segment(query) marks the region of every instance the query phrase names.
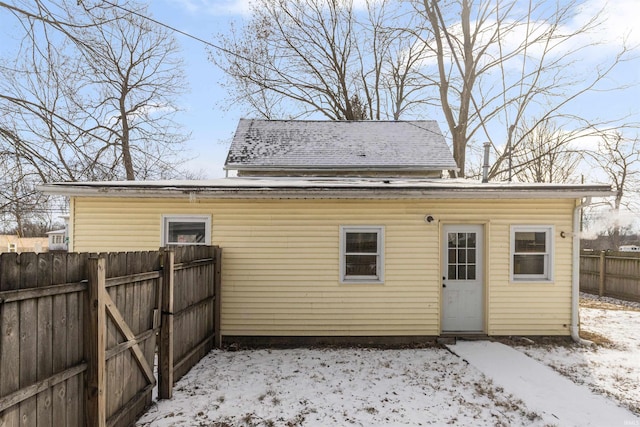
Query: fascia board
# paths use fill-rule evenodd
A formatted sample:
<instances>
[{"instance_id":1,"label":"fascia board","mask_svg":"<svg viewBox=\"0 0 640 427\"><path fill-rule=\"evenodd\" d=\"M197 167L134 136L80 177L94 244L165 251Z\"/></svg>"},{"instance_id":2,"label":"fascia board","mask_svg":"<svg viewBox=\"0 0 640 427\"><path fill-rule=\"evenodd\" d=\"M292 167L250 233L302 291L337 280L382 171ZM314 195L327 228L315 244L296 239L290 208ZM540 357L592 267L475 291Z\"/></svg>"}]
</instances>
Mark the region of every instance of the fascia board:
<instances>
[{"instance_id":1,"label":"fascia board","mask_svg":"<svg viewBox=\"0 0 640 427\"><path fill-rule=\"evenodd\" d=\"M338 166L289 166L273 165L275 166L263 165L256 166L246 165L228 164L224 166L224 170L247 171L254 171L258 172L265 171L272 171L276 170L285 173L289 171L302 171L309 172L318 171L327 172L334 171L338 172L351 171L357 172L366 171L383 171L385 172L397 170L402 171L433 171L452 170L459 171L459 168L455 165L441 164L443 165L418 166L396 165L372 166L346 166L342 167Z\"/></svg>"},{"instance_id":2,"label":"fascia board","mask_svg":"<svg viewBox=\"0 0 640 427\"><path fill-rule=\"evenodd\" d=\"M40 186L40 190L49 195L60 195L72 197L120 197L161 198L229 198L274 199L291 198L302 199L446 199L549 199L593 197L609 197L615 194L605 186L578 188L573 187L550 189L514 188L482 188L481 186L464 188L441 187L435 188L403 187L332 187L272 187L266 186L244 187L164 187L160 188L146 187L90 186L65 186L52 184Z\"/></svg>"}]
</instances>

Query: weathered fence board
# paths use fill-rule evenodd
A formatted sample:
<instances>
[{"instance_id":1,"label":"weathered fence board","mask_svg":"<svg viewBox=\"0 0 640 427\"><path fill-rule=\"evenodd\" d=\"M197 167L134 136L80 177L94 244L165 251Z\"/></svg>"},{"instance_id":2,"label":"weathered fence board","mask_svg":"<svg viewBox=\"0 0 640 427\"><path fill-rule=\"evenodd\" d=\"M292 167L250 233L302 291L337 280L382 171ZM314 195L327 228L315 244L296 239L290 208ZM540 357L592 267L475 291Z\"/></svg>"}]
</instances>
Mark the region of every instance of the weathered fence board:
<instances>
[{"instance_id":1,"label":"weathered fence board","mask_svg":"<svg viewBox=\"0 0 640 427\"><path fill-rule=\"evenodd\" d=\"M20 342L20 354L35 355L35 357L20 357L20 388L27 387L37 381L37 346L38 320L37 315L38 299L23 301L20 308L21 337ZM37 284L37 255L34 253L27 253L20 257L20 261L22 265L22 271L20 275L20 289L24 289ZM35 425L37 420L37 396L33 396L25 400L20 406L20 417L22 425Z\"/></svg>"},{"instance_id":2,"label":"weathered fence board","mask_svg":"<svg viewBox=\"0 0 640 427\"><path fill-rule=\"evenodd\" d=\"M0 396L6 396L19 390L20 386L19 379L20 347L19 341L20 337L19 302L13 302L3 305L2 315L0 329L1 338L0 355ZM19 406L15 405L4 411L0 411L0 425L13 426L18 426L20 418L20 410Z\"/></svg>"},{"instance_id":3,"label":"weathered fence board","mask_svg":"<svg viewBox=\"0 0 640 427\"><path fill-rule=\"evenodd\" d=\"M180 359L172 359L165 372L159 374L170 392L173 383L201 358L220 338L214 336L219 290L219 248L187 247L159 251L105 254L47 253L38 255L30 253L0 255L0 426L127 426L133 424L141 412L151 404L153 386L156 382L153 369L156 347L170 349L180 355ZM163 293L181 296L176 301L181 311L179 328L167 335L159 334L160 343L156 346L156 337L177 311L172 305L165 311ZM166 258L170 252L180 261L175 270L167 271Z\"/></svg>"},{"instance_id":4,"label":"weathered fence board","mask_svg":"<svg viewBox=\"0 0 640 427\"><path fill-rule=\"evenodd\" d=\"M580 289L585 292L635 301L640 301L640 253L601 251L603 252L582 251L580 262Z\"/></svg>"},{"instance_id":5,"label":"weathered fence board","mask_svg":"<svg viewBox=\"0 0 640 427\"><path fill-rule=\"evenodd\" d=\"M174 382L182 376L207 353L214 347L215 301L214 293L216 288L215 262L218 252L216 247L191 246L175 257L175 284L173 313L174 323L174 333L177 338L174 342Z\"/></svg>"}]
</instances>

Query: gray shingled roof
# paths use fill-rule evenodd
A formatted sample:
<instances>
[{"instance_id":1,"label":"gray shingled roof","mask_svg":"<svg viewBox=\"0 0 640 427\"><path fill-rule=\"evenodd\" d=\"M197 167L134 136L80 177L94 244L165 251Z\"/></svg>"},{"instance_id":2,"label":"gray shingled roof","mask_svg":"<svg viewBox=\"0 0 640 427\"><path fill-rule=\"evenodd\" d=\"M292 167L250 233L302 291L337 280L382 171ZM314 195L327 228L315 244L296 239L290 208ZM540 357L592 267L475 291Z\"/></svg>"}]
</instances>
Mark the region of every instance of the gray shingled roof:
<instances>
[{"instance_id":1,"label":"gray shingled roof","mask_svg":"<svg viewBox=\"0 0 640 427\"><path fill-rule=\"evenodd\" d=\"M444 170L458 169L436 121L277 121L241 119L232 142L225 165L225 169L236 170L293 169L328 169L357 170L361 169Z\"/></svg>"}]
</instances>

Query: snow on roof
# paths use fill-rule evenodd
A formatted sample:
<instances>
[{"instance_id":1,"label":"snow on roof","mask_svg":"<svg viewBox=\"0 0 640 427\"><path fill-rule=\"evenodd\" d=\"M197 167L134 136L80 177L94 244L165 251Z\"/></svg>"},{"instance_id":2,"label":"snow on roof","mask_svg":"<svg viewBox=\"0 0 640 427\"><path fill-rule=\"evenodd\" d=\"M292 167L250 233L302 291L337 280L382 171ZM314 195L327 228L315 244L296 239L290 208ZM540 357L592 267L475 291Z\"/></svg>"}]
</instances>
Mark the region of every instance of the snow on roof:
<instances>
[{"instance_id":1,"label":"snow on roof","mask_svg":"<svg viewBox=\"0 0 640 427\"><path fill-rule=\"evenodd\" d=\"M225 165L226 169L235 170L290 169L323 169L356 170L366 169L439 170L458 170L457 166L436 121L321 121L240 119Z\"/></svg>"},{"instance_id":2,"label":"snow on roof","mask_svg":"<svg viewBox=\"0 0 640 427\"><path fill-rule=\"evenodd\" d=\"M39 187L44 193L71 196L133 197L183 197L187 195L198 195L198 197L228 197L277 198L281 197L322 198L496 198L555 198L606 197L612 195L610 185L523 183L495 182L483 183L477 180L463 179L359 178L259 178L233 177L210 180L127 181L79 182L63 182L47 184Z\"/></svg>"}]
</instances>

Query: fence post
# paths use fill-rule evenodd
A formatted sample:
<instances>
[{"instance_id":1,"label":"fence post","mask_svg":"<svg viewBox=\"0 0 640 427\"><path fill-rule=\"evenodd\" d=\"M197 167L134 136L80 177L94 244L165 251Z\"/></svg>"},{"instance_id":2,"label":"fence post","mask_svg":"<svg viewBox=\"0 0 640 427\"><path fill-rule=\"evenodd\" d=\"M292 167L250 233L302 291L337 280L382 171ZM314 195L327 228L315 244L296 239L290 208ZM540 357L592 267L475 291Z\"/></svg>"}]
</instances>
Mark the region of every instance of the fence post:
<instances>
[{"instance_id":1,"label":"fence post","mask_svg":"<svg viewBox=\"0 0 640 427\"><path fill-rule=\"evenodd\" d=\"M601 298L604 294L605 289L606 273L606 251L601 251L600 253L599 266L599 274L600 272L599 281L599 289L598 293Z\"/></svg>"},{"instance_id":2,"label":"fence post","mask_svg":"<svg viewBox=\"0 0 640 427\"><path fill-rule=\"evenodd\" d=\"M158 389L158 397L161 399L168 399L172 397L174 367L173 332L174 286L174 249L166 249L163 254L163 266L162 293L161 314L162 318L161 323L159 352Z\"/></svg>"},{"instance_id":3,"label":"fence post","mask_svg":"<svg viewBox=\"0 0 640 427\"><path fill-rule=\"evenodd\" d=\"M221 323L221 279L222 257L222 248L216 245L215 250L214 279L214 322L215 348L222 348Z\"/></svg>"},{"instance_id":4,"label":"fence post","mask_svg":"<svg viewBox=\"0 0 640 427\"><path fill-rule=\"evenodd\" d=\"M106 426L106 392L105 388L106 366L106 314L104 297L106 280L106 262L103 256L93 256L88 259L88 283L86 295L84 314L84 354L87 365L86 380L86 396L85 403L86 421L88 426L102 427Z\"/></svg>"}]
</instances>

